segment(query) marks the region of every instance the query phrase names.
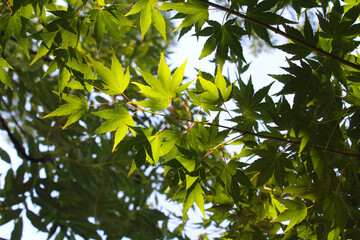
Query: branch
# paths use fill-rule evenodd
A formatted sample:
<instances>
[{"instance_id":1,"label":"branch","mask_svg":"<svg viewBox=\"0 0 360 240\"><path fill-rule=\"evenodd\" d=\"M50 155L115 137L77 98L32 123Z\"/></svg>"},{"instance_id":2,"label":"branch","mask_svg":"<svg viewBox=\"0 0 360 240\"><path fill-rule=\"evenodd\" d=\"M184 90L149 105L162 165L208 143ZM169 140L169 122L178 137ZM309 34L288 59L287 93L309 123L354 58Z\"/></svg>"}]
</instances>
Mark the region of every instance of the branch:
<instances>
[{"instance_id":1,"label":"branch","mask_svg":"<svg viewBox=\"0 0 360 240\"><path fill-rule=\"evenodd\" d=\"M7 110L10 116L17 127L19 128L21 132L25 135L25 132L20 125L13 114L11 114L11 110L9 105L1 98L0 99L1 101Z\"/></svg>"},{"instance_id":2,"label":"branch","mask_svg":"<svg viewBox=\"0 0 360 240\"><path fill-rule=\"evenodd\" d=\"M273 32L293 41L293 42L303 46L311 50L312 51L322 55L328 58L330 58L350 67L355 69L360 70L360 65L350 62L344 59L334 55L321 49L314 46L302 40L290 35L283 31L279 29L259 21L248 16L228 8L211 2L209 2L206 0L194 0L196 1L216 8L220 10L224 11L241 18L263 27Z\"/></svg>"},{"instance_id":3,"label":"branch","mask_svg":"<svg viewBox=\"0 0 360 240\"><path fill-rule=\"evenodd\" d=\"M255 136L261 138L270 139L278 141L292 144L299 145L302 143L297 141L296 141L285 138L281 138L262 134L258 133L255 133L244 130L237 129L232 127L223 126L221 125L208 122L196 122L198 123L210 125L227 129L234 131L239 132L245 135L250 135ZM328 149L324 147L318 146L307 145L306 147L309 148L313 148L318 150L336 154L352 157L356 157L356 158L360 159L360 154L356 154L344 152Z\"/></svg>"},{"instance_id":4,"label":"branch","mask_svg":"<svg viewBox=\"0 0 360 240\"><path fill-rule=\"evenodd\" d=\"M18 141L9 128L6 122L2 117L0 114L0 122L2 126L2 127L7 133L17 152L19 156L20 157L26 160L33 162L42 163L50 161L52 161L50 155L44 155L44 156L40 158L36 158L32 156L27 154L24 148L20 142Z\"/></svg>"}]
</instances>

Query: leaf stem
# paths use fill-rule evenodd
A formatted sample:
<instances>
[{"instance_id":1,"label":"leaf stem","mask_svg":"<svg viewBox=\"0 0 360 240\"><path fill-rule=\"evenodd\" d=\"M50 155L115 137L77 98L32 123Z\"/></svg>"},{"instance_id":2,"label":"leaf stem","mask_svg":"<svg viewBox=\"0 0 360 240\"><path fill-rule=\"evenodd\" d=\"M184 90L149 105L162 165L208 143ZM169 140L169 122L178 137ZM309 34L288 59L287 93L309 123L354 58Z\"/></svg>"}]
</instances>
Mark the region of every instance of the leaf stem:
<instances>
[{"instance_id":1,"label":"leaf stem","mask_svg":"<svg viewBox=\"0 0 360 240\"><path fill-rule=\"evenodd\" d=\"M98 6L99 10L103 10L102 9L98 1L96 1L96 2Z\"/></svg>"},{"instance_id":2,"label":"leaf stem","mask_svg":"<svg viewBox=\"0 0 360 240\"><path fill-rule=\"evenodd\" d=\"M249 21L255 24L265 28L273 32L293 41L293 42L303 46L311 50L312 51L322 55L325 57L330 58L350 67L355 69L360 70L360 65L350 62L344 59L325 51L310 44L296 37L290 35L285 32L280 30L281 29L276 28L243 14L236 11L220 5L210 2L206 0L194 0L196 1L216 8L220 10L225 11L231 14L241 18Z\"/></svg>"},{"instance_id":3,"label":"leaf stem","mask_svg":"<svg viewBox=\"0 0 360 240\"><path fill-rule=\"evenodd\" d=\"M98 106L105 105L113 103L117 103L119 101L114 102L113 100L113 102L109 102L101 103L96 104L88 105L88 107L93 107Z\"/></svg>"},{"instance_id":4,"label":"leaf stem","mask_svg":"<svg viewBox=\"0 0 360 240\"><path fill-rule=\"evenodd\" d=\"M13 14L11 7L8 1L6 2L10 11L11 15Z\"/></svg>"},{"instance_id":5,"label":"leaf stem","mask_svg":"<svg viewBox=\"0 0 360 240\"><path fill-rule=\"evenodd\" d=\"M123 92L121 94L125 97L127 101L133 105L138 109L142 111L144 111L144 109L139 106L131 101Z\"/></svg>"},{"instance_id":6,"label":"leaf stem","mask_svg":"<svg viewBox=\"0 0 360 240\"><path fill-rule=\"evenodd\" d=\"M337 193L340 187L344 174L345 171L350 164L350 163L349 161L341 172L341 175L336 189L336 193Z\"/></svg>"},{"instance_id":7,"label":"leaf stem","mask_svg":"<svg viewBox=\"0 0 360 240\"><path fill-rule=\"evenodd\" d=\"M78 16L87 3L88 1L89 0L85 0L81 6L79 8L76 15Z\"/></svg>"},{"instance_id":8,"label":"leaf stem","mask_svg":"<svg viewBox=\"0 0 360 240\"><path fill-rule=\"evenodd\" d=\"M192 121L189 121L193 123L190 125L187 124L188 127L186 128L182 134L186 133L189 129L190 129L197 123L202 123L200 122L199 122L196 120L199 113L200 113L200 112L202 108L202 105L197 112L194 119L196 119Z\"/></svg>"},{"instance_id":9,"label":"leaf stem","mask_svg":"<svg viewBox=\"0 0 360 240\"><path fill-rule=\"evenodd\" d=\"M160 133L164 131L167 127L168 126L175 121L175 119L165 125L160 131Z\"/></svg>"}]
</instances>

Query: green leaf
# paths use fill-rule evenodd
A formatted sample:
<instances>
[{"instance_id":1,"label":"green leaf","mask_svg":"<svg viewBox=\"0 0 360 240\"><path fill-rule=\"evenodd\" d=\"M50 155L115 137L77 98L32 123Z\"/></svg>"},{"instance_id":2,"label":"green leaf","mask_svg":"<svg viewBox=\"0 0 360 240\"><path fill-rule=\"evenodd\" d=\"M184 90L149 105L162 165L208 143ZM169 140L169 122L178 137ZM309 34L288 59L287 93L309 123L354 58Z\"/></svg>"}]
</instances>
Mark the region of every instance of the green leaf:
<instances>
[{"instance_id":1,"label":"green leaf","mask_svg":"<svg viewBox=\"0 0 360 240\"><path fill-rule=\"evenodd\" d=\"M150 73L137 69L138 72L140 72L148 86L136 82L132 83L136 85L140 88L142 94L146 96L149 100L137 102L138 105L145 107L150 108L155 111L163 110L169 106L171 99L177 97L177 93L178 94L185 89L180 86L183 77L186 61L177 69L171 78L171 73L169 68L165 61L164 55L161 53L160 61L158 69L158 75L159 79L155 77Z\"/></svg>"},{"instance_id":2,"label":"green leaf","mask_svg":"<svg viewBox=\"0 0 360 240\"><path fill-rule=\"evenodd\" d=\"M331 229L331 230L328 234L327 239L330 240L337 240L339 239L340 231L341 231L339 227L335 228Z\"/></svg>"},{"instance_id":3,"label":"green leaf","mask_svg":"<svg viewBox=\"0 0 360 240\"><path fill-rule=\"evenodd\" d=\"M289 225L287 227L284 232L286 232L290 230L296 225L304 220L307 216L307 209L305 204L301 199L297 198L294 200L282 199L278 199L279 201L287 207L287 209L279 215L279 216L275 221L277 222L290 221Z\"/></svg>"},{"instance_id":4,"label":"green leaf","mask_svg":"<svg viewBox=\"0 0 360 240\"><path fill-rule=\"evenodd\" d=\"M67 68L62 68L60 71L59 85L58 87L59 89L60 96L61 96L63 91L70 79L71 74L70 73Z\"/></svg>"},{"instance_id":5,"label":"green leaf","mask_svg":"<svg viewBox=\"0 0 360 240\"><path fill-rule=\"evenodd\" d=\"M118 28L118 24L117 24L113 21L114 17L112 14L105 10L99 12L99 15L103 15L101 19L104 21L106 28L109 34L113 37L118 40L120 40L121 34Z\"/></svg>"},{"instance_id":6,"label":"green leaf","mask_svg":"<svg viewBox=\"0 0 360 240\"><path fill-rule=\"evenodd\" d=\"M215 84L216 86L219 90L222 97L224 101L228 101L231 93L232 91L233 85L229 85L231 86L227 87L226 81L221 72L222 72L222 69L219 67L218 66L217 73L215 79Z\"/></svg>"},{"instance_id":7,"label":"green leaf","mask_svg":"<svg viewBox=\"0 0 360 240\"><path fill-rule=\"evenodd\" d=\"M67 102L66 104L62 105L49 114L43 117L44 118L58 116L70 115L67 121L63 127L63 129L79 120L82 116L87 110L88 107L86 99L83 96L80 98L76 96L67 94L63 94L62 98Z\"/></svg>"},{"instance_id":8,"label":"green leaf","mask_svg":"<svg viewBox=\"0 0 360 240\"><path fill-rule=\"evenodd\" d=\"M209 55L210 54L216 49L217 43L215 36L214 35L210 37L206 40L206 41L204 45L200 56L199 59L201 59Z\"/></svg>"},{"instance_id":9,"label":"green leaf","mask_svg":"<svg viewBox=\"0 0 360 240\"><path fill-rule=\"evenodd\" d=\"M16 219L15 220L15 226L11 234L11 236L10 240L21 240L23 229L23 221L21 217L20 217Z\"/></svg>"},{"instance_id":10,"label":"green leaf","mask_svg":"<svg viewBox=\"0 0 360 240\"><path fill-rule=\"evenodd\" d=\"M180 93L186 89L188 87L182 87L185 85L181 85L181 83L183 79L185 69L187 61L187 58L182 65L178 68L175 71L172 77L171 81L169 85L170 92L175 92L179 94Z\"/></svg>"},{"instance_id":11,"label":"green leaf","mask_svg":"<svg viewBox=\"0 0 360 240\"><path fill-rule=\"evenodd\" d=\"M30 66L34 64L35 62L48 53L51 46L58 32L59 31L54 31L56 32L46 32L42 34L43 36L43 41L38 49L36 54L34 58L30 64Z\"/></svg>"},{"instance_id":12,"label":"green leaf","mask_svg":"<svg viewBox=\"0 0 360 240\"><path fill-rule=\"evenodd\" d=\"M135 123L133 119L126 109L127 108L121 107L123 106L118 106L117 109L102 110L102 111L97 112L93 112L92 114L100 117L106 119L106 121L102 123L100 127L95 130L94 134L99 134L104 133L111 132L115 131L115 135L114 144L112 150L114 152L117 146L120 142L126 135L128 133L129 127L129 126L134 127Z\"/></svg>"},{"instance_id":13,"label":"green leaf","mask_svg":"<svg viewBox=\"0 0 360 240\"><path fill-rule=\"evenodd\" d=\"M189 175L186 175L186 189L188 189L192 186L195 181L199 179L199 177L193 177Z\"/></svg>"},{"instance_id":14,"label":"green leaf","mask_svg":"<svg viewBox=\"0 0 360 240\"><path fill-rule=\"evenodd\" d=\"M11 164L11 160L10 157L6 151L0 148L0 158L4 161L10 164Z\"/></svg>"},{"instance_id":15,"label":"green leaf","mask_svg":"<svg viewBox=\"0 0 360 240\"><path fill-rule=\"evenodd\" d=\"M195 186L189 189L188 188L187 194L184 201L183 208L183 217L184 219L189 209L193 204L195 202L203 214L203 215L205 219L204 204L204 199L201 186L198 182L197 184L194 184Z\"/></svg>"},{"instance_id":16,"label":"green leaf","mask_svg":"<svg viewBox=\"0 0 360 240\"><path fill-rule=\"evenodd\" d=\"M96 0L97 2L100 6L104 6L105 4L105 0Z\"/></svg>"},{"instance_id":17,"label":"green leaf","mask_svg":"<svg viewBox=\"0 0 360 240\"><path fill-rule=\"evenodd\" d=\"M166 63L165 60L164 55L165 54L161 53L161 56L158 69L158 76L161 83L160 84L166 89L168 89L171 82L171 74L170 69Z\"/></svg>"},{"instance_id":18,"label":"green leaf","mask_svg":"<svg viewBox=\"0 0 360 240\"><path fill-rule=\"evenodd\" d=\"M125 16L131 15L135 14L139 12L143 9L144 9L148 2L147 0L143 0L138 2L132 7L132 8Z\"/></svg>"},{"instance_id":19,"label":"green leaf","mask_svg":"<svg viewBox=\"0 0 360 240\"><path fill-rule=\"evenodd\" d=\"M220 67L222 67L224 63L229 57L229 50L240 59L244 60L242 47L240 41L241 36L246 34L246 31L241 28L236 24L235 19L231 19L222 25L214 21L207 21L210 26L203 29L196 34L199 36L210 36L205 43L201 54L200 59L210 54L216 49L215 55L217 60L220 64Z\"/></svg>"},{"instance_id":20,"label":"green leaf","mask_svg":"<svg viewBox=\"0 0 360 240\"><path fill-rule=\"evenodd\" d=\"M167 41L166 32L166 24L164 18L160 12L156 9L153 9L152 16L152 21L155 27L160 33L165 41Z\"/></svg>"},{"instance_id":21,"label":"green leaf","mask_svg":"<svg viewBox=\"0 0 360 240\"><path fill-rule=\"evenodd\" d=\"M198 99L200 103L213 103L218 100L219 96L219 94L216 85L210 81L203 78L204 77L199 76L198 79L204 91L203 93L198 94Z\"/></svg>"},{"instance_id":22,"label":"green leaf","mask_svg":"<svg viewBox=\"0 0 360 240\"><path fill-rule=\"evenodd\" d=\"M103 11L98 11L96 15L96 18L94 28L94 36L97 43L99 45L102 39L105 32L105 23L102 18L102 14L100 13Z\"/></svg>"},{"instance_id":23,"label":"green leaf","mask_svg":"<svg viewBox=\"0 0 360 240\"><path fill-rule=\"evenodd\" d=\"M144 38L144 37L150 26L152 22L152 6L150 1L148 1L141 13L140 16L140 26L142 37L143 40Z\"/></svg>"},{"instance_id":24,"label":"green leaf","mask_svg":"<svg viewBox=\"0 0 360 240\"><path fill-rule=\"evenodd\" d=\"M162 36L165 41L167 40L166 33L166 24L164 19L160 12L156 9L157 5L157 1L153 0L143 0L138 2L133 6L133 8L124 16L132 15L137 13L141 11L140 18L140 27L142 38L143 39L145 38L144 37L151 25L151 23L153 23L155 27L159 32Z\"/></svg>"},{"instance_id":25,"label":"green leaf","mask_svg":"<svg viewBox=\"0 0 360 240\"><path fill-rule=\"evenodd\" d=\"M127 87L130 81L130 75L129 68L127 70L125 76L122 67L115 54L113 51L111 70L106 67L101 63L96 61L91 58L90 59L90 60L94 67L96 74L101 78L99 79L103 80L106 85L105 91L104 92L109 94L112 95L117 95L122 93Z\"/></svg>"},{"instance_id":26,"label":"green leaf","mask_svg":"<svg viewBox=\"0 0 360 240\"><path fill-rule=\"evenodd\" d=\"M200 29L209 17L208 8L208 6L202 4L195 1L188 1L190 2L182 3L170 3L166 2L162 4L159 8L161 10L174 10L180 13L187 15L180 25L180 26L175 29L174 31L176 31L180 29L194 25L195 23L197 24L197 28Z\"/></svg>"},{"instance_id":27,"label":"green leaf","mask_svg":"<svg viewBox=\"0 0 360 240\"><path fill-rule=\"evenodd\" d=\"M299 154L301 154L301 153L304 149L306 147L307 143L308 142L310 138L310 134L304 133L303 133L298 136L303 138L301 138L301 142L299 150Z\"/></svg>"},{"instance_id":28,"label":"green leaf","mask_svg":"<svg viewBox=\"0 0 360 240\"><path fill-rule=\"evenodd\" d=\"M12 69L13 70L12 66L4 59L2 58L0 58L0 66L6 68L4 67Z\"/></svg>"},{"instance_id":29,"label":"green leaf","mask_svg":"<svg viewBox=\"0 0 360 240\"><path fill-rule=\"evenodd\" d=\"M196 162L194 159L191 159L184 157L181 156L176 158L184 167L188 172L191 172L195 170Z\"/></svg>"},{"instance_id":30,"label":"green leaf","mask_svg":"<svg viewBox=\"0 0 360 240\"><path fill-rule=\"evenodd\" d=\"M9 77L5 69L1 66L0 67L0 81L2 82L12 90L13 90L13 89L10 78Z\"/></svg>"},{"instance_id":31,"label":"green leaf","mask_svg":"<svg viewBox=\"0 0 360 240\"><path fill-rule=\"evenodd\" d=\"M31 211L29 210L27 210L26 213L26 215L31 222L33 226L42 231L45 232L47 231L46 224L42 222L40 217Z\"/></svg>"}]
</instances>

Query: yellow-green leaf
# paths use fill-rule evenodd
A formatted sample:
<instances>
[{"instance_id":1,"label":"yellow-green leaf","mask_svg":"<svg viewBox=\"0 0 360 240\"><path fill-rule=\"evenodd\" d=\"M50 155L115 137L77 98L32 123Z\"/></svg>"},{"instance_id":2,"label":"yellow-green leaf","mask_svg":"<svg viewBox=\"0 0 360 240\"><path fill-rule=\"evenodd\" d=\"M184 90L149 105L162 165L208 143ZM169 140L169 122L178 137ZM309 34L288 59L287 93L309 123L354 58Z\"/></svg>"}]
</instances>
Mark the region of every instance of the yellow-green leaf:
<instances>
[{"instance_id":1,"label":"yellow-green leaf","mask_svg":"<svg viewBox=\"0 0 360 240\"><path fill-rule=\"evenodd\" d=\"M48 47L45 45L47 44L41 43L40 47L39 47L37 52L34 58L30 64L30 66L34 64L36 61L48 53L49 51Z\"/></svg>"},{"instance_id":2,"label":"yellow-green leaf","mask_svg":"<svg viewBox=\"0 0 360 240\"><path fill-rule=\"evenodd\" d=\"M149 0L145 7L141 13L140 18L140 27L142 38L143 39L150 26L152 22L152 15L151 17L152 7L150 2Z\"/></svg>"},{"instance_id":3,"label":"yellow-green leaf","mask_svg":"<svg viewBox=\"0 0 360 240\"><path fill-rule=\"evenodd\" d=\"M121 106L118 106L117 109L110 109L104 110L97 112L93 112L92 114L100 117L106 119L106 121L102 123L100 127L95 130L94 134L98 134L116 131L115 134L114 144L113 147L113 151L115 150L117 146L120 142L126 135L128 131L129 127L127 126L135 126L135 123L131 116L127 110L127 109Z\"/></svg>"},{"instance_id":4,"label":"yellow-green leaf","mask_svg":"<svg viewBox=\"0 0 360 240\"><path fill-rule=\"evenodd\" d=\"M164 18L160 12L156 9L153 9L152 16L152 21L155 27L160 33L165 41L167 41L166 32L166 24Z\"/></svg>"},{"instance_id":5,"label":"yellow-green leaf","mask_svg":"<svg viewBox=\"0 0 360 240\"><path fill-rule=\"evenodd\" d=\"M5 67L11 68L12 70L12 68L4 59L0 58L0 81L2 82L12 90L13 90L13 88L11 84L11 81L8 75L8 74L4 68Z\"/></svg>"},{"instance_id":6,"label":"yellow-green leaf","mask_svg":"<svg viewBox=\"0 0 360 240\"><path fill-rule=\"evenodd\" d=\"M63 94L62 97L67 103L63 105L62 105L49 114L43 117L44 118L58 116L70 115L68 119L63 128L63 129L70 125L79 120L86 111L88 107L86 99L83 97L80 98L76 96L67 94ZM59 93L56 94L60 95Z\"/></svg>"},{"instance_id":7,"label":"yellow-green leaf","mask_svg":"<svg viewBox=\"0 0 360 240\"><path fill-rule=\"evenodd\" d=\"M187 212L192 205L193 205L194 201L203 214L204 218L205 217L204 206L204 199L201 186L198 182L196 185L188 190L187 195L185 198L185 200L183 206L183 218L187 218L186 217Z\"/></svg>"},{"instance_id":8,"label":"yellow-green leaf","mask_svg":"<svg viewBox=\"0 0 360 240\"><path fill-rule=\"evenodd\" d=\"M100 6L104 6L105 4L105 0L97 0L97 1Z\"/></svg>"},{"instance_id":9,"label":"yellow-green leaf","mask_svg":"<svg viewBox=\"0 0 360 240\"><path fill-rule=\"evenodd\" d=\"M183 79L185 68L187 62L187 58L182 65L180 67L176 69L172 77L172 81L170 83L169 88L171 92L175 92L179 87Z\"/></svg>"},{"instance_id":10,"label":"yellow-green leaf","mask_svg":"<svg viewBox=\"0 0 360 240\"><path fill-rule=\"evenodd\" d=\"M137 2L132 8L125 16L132 15L137 13L141 11L146 5L148 1L147 0L144 0Z\"/></svg>"},{"instance_id":11,"label":"yellow-green leaf","mask_svg":"<svg viewBox=\"0 0 360 240\"><path fill-rule=\"evenodd\" d=\"M219 94L216 85L210 81L203 78L204 77L199 76L198 79L199 80L201 85L205 91L204 92L199 94L200 102L205 103L212 103L218 100L219 96Z\"/></svg>"},{"instance_id":12,"label":"yellow-green leaf","mask_svg":"<svg viewBox=\"0 0 360 240\"><path fill-rule=\"evenodd\" d=\"M166 63L164 58L164 54L162 52L161 54L160 61L158 69L158 76L161 83L163 87L163 88L168 89L169 84L170 86L171 78L171 74L170 69Z\"/></svg>"}]
</instances>

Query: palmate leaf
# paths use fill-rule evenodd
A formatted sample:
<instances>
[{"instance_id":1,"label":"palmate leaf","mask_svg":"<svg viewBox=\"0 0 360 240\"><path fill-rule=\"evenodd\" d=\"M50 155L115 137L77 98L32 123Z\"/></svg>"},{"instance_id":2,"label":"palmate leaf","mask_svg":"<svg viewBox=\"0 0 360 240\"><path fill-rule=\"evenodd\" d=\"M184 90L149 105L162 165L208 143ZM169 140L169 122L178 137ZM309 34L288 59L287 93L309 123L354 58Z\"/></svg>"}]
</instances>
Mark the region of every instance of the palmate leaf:
<instances>
[{"instance_id":1,"label":"palmate leaf","mask_svg":"<svg viewBox=\"0 0 360 240\"><path fill-rule=\"evenodd\" d=\"M204 198L202 189L200 183L196 182L187 190L186 195L183 206L183 219L187 219L187 213L190 208L193 204L195 202L196 204L203 214L203 215L205 219L204 202Z\"/></svg>"},{"instance_id":2,"label":"palmate leaf","mask_svg":"<svg viewBox=\"0 0 360 240\"><path fill-rule=\"evenodd\" d=\"M137 2L132 8L125 16L127 16L139 13L141 10L140 19L140 28L142 36L143 39L144 37L151 25L151 23L153 23L155 28L157 29L162 36L165 41L167 40L166 33L166 24L164 18L157 8L157 1L155 0L144 0Z\"/></svg>"},{"instance_id":3,"label":"palmate leaf","mask_svg":"<svg viewBox=\"0 0 360 240\"><path fill-rule=\"evenodd\" d=\"M161 56L158 69L158 78L154 77L151 73L137 69L141 73L146 83L150 86L144 85L136 82L132 83L136 85L141 89L140 93L144 94L149 100L137 102L137 104L141 106L150 108L155 111L163 110L169 106L171 99L177 97L178 94L185 90L188 85L188 83L184 89L184 85L180 86L183 78L184 73L187 60L176 70L172 76L169 68L165 61L164 54L161 52Z\"/></svg>"},{"instance_id":4,"label":"palmate leaf","mask_svg":"<svg viewBox=\"0 0 360 240\"><path fill-rule=\"evenodd\" d=\"M84 96L78 97L73 95L62 93L62 99L64 99L67 103L63 105L62 105L49 114L43 117L44 118L58 116L70 115L67 121L63 127L62 129L63 129L79 120L82 116L87 110L88 109L88 105L86 100Z\"/></svg>"},{"instance_id":5,"label":"palmate leaf","mask_svg":"<svg viewBox=\"0 0 360 240\"><path fill-rule=\"evenodd\" d=\"M42 57L46 55L48 53L51 46L58 32L59 31L56 31L52 32L42 32L38 34L43 38L43 40L37 51L37 52L34 58L30 64L30 66L33 64Z\"/></svg>"},{"instance_id":6,"label":"palmate leaf","mask_svg":"<svg viewBox=\"0 0 360 240\"><path fill-rule=\"evenodd\" d=\"M193 26L191 25L197 24L197 29L200 29L209 17L208 8L208 6L202 4L195 1L191 1L184 3L185 2L177 3L168 3L166 2L162 4L159 8L161 10L174 10L180 13L185 14L187 15L180 25L174 30L176 31L183 28Z\"/></svg>"},{"instance_id":7,"label":"palmate leaf","mask_svg":"<svg viewBox=\"0 0 360 240\"><path fill-rule=\"evenodd\" d=\"M286 172L286 169L292 169L293 167L289 159L288 158L287 154L283 153L278 150L278 146L269 142L268 142L265 149L254 149L253 151L259 158L250 165L249 170L254 171L258 171L259 173L257 179L257 186L260 186L264 184L273 176L274 176L276 182L281 189L284 185Z\"/></svg>"},{"instance_id":8,"label":"palmate leaf","mask_svg":"<svg viewBox=\"0 0 360 240\"><path fill-rule=\"evenodd\" d=\"M216 76L215 77L215 84L216 86L219 90L222 98L225 102L229 100L234 86L234 84L227 86L226 81L221 72L221 68L219 67L218 67Z\"/></svg>"},{"instance_id":9,"label":"palmate leaf","mask_svg":"<svg viewBox=\"0 0 360 240\"><path fill-rule=\"evenodd\" d=\"M289 73L284 75L269 75L284 84L283 89L277 95L283 95L295 93L294 102L294 106L297 107L301 104L308 104L320 91L320 80L318 76L314 73L312 67L304 61L300 61L300 66L295 64L288 60L289 67L283 69Z\"/></svg>"},{"instance_id":10,"label":"palmate leaf","mask_svg":"<svg viewBox=\"0 0 360 240\"><path fill-rule=\"evenodd\" d=\"M209 113L209 110L218 110L214 103L219 99L219 92L217 87L215 84L201 76L198 76L197 84L197 88L194 90L188 91L188 93L191 99L193 104L198 106L202 106L205 111Z\"/></svg>"},{"instance_id":11,"label":"palmate leaf","mask_svg":"<svg viewBox=\"0 0 360 240\"><path fill-rule=\"evenodd\" d=\"M90 19L95 21L94 28L94 36L97 44L100 44L106 29L111 36L116 39L120 40L121 33L120 32L119 27L128 26L134 25L121 14L117 11L127 7L131 5L118 4L115 6L105 6L104 8L96 10L92 10L90 13Z\"/></svg>"},{"instance_id":12,"label":"palmate leaf","mask_svg":"<svg viewBox=\"0 0 360 240\"><path fill-rule=\"evenodd\" d=\"M111 132L115 131L115 135L113 148L112 151L116 151L115 150L117 146L120 142L126 135L128 133L129 127L129 126L134 127L135 123L133 119L126 109L127 108L125 108L121 106L117 106L117 109L110 109L92 113L92 114L100 117L106 119L106 120L99 128L98 127L94 133L95 134L99 134L104 133ZM130 127L130 131L135 135L135 133Z\"/></svg>"},{"instance_id":13,"label":"palmate leaf","mask_svg":"<svg viewBox=\"0 0 360 240\"><path fill-rule=\"evenodd\" d=\"M225 60L229 58L229 50L234 54L244 61L243 52L241 44L239 40L241 36L246 34L245 30L236 25L235 20L237 19L231 19L222 25L217 22L213 21L207 21L210 26L205 28L196 34L199 36L210 36L205 43L201 54L200 59L207 56L216 50L215 56L221 67L224 65Z\"/></svg>"},{"instance_id":14,"label":"palmate leaf","mask_svg":"<svg viewBox=\"0 0 360 240\"><path fill-rule=\"evenodd\" d=\"M106 67L101 63L94 60L94 59L90 58L90 60L94 67L94 69L96 73L105 84L106 88L104 92L111 95L117 95L122 93L127 87L130 81L130 72L128 67L127 70L126 74L124 74L122 67L116 56L114 51L113 51L111 70Z\"/></svg>"},{"instance_id":15,"label":"palmate leaf","mask_svg":"<svg viewBox=\"0 0 360 240\"><path fill-rule=\"evenodd\" d=\"M297 198L295 200L283 199L278 199L281 203L285 205L287 209L279 215L279 217L273 221L280 222L287 221L291 220L284 232L286 232L293 228L295 225L301 222L306 218L307 214L307 208L305 204L301 199Z\"/></svg>"},{"instance_id":16,"label":"palmate leaf","mask_svg":"<svg viewBox=\"0 0 360 240\"><path fill-rule=\"evenodd\" d=\"M131 167L128 173L128 177L132 175L137 169L141 167L147 162L155 166L157 165L160 156L166 154L161 150L161 146L163 141L163 134L158 133L154 133L153 129L133 127L130 128L131 131L136 131L136 137L129 140L125 146L123 145L119 146L119 148L134 149L135 155L132 161Z\"/></svg>"}]
</instances>

